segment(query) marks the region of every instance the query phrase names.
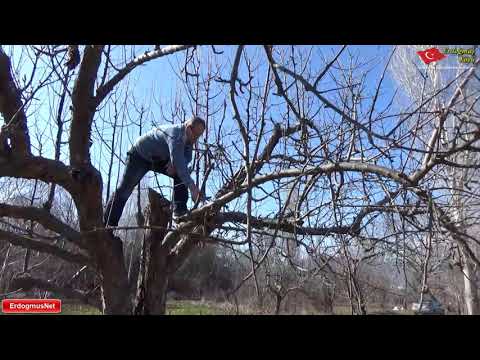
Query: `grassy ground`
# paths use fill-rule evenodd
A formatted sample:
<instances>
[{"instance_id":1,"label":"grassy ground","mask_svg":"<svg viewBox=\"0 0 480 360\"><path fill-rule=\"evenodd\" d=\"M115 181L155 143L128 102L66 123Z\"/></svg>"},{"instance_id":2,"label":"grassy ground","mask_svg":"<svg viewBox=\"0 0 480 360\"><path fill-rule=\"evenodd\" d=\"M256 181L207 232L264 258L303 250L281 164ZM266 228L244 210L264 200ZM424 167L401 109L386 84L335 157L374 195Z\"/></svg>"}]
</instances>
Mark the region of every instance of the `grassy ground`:
<instances>
[{"instance_id":1,"label":"grassy ground","mask_svg":"<svg viewBox=\"0 0 480 360\"><path fill-rule=\"evenodd\" d=\"M81 304L62 304L62 310L61 314L64 315L101 315L101 312L96 308L87 305Z\"/></svg>"},{"instance_id":2,"label":"grassy ground","mask_svg":"<svg viewBox=\"0 0 480 360\"><path fill-rule=\"evenodd\" d=\"M223 315L227 314L226 310L214 304L192 301L174 301L167 303L167 309L166 311L167 315Z\"/></svg>"},{"instance_id":3,"label":"grassy ground","mask_svg":"<svg viewBox=\"0 0 480 360\"><path fill-rule=\"evenodd\" d=\"M225 315L234 314L234 312L219 304L207 302L182 300L183 301L169 301L167 305L166 315ZM72 303L63 303L61 315L101 315L101 312L97 309L87 305ZM395 312L391 311L386 311L379 308L369 308L368 310L369 314L376 315L413 315L412 311ZM334 309L334 315L350 315L351 313L350 307L346 306L336 306ZM241 311L242 314L247 314L253 312L243 309ZM312 316L316 314L308 314Z\"/></svg>"},{"instance_id":4,"label":"grassy ground","mask_svg":"<svg viewBox=\"0 0 480 360\"><path fill-rule=\"evenodd\" d=\"M415 313L412 311L408 310L402 311L398 311L386 310L379 307L369 307L368 306L367 311L369 315L412 315ZM351 307L349 306L335 306L334 309L334 314L337 315L351 315Z\"/></svg>"},{"instance_id":5,"label":"grassy ground","mask_svg":"<svg viewBox=\"0 0 480 360\"><path fill-rule=\"evenodd\" d=\"M166 315L227 315L234 314L230 309L230 311L218 304L205 302L184 300L182 301L171 301L167 303ZM62 314L75 315L98 315L101 313L98 310L84 305L70 304L63 305ZM367 311L372 315L413 315L412 311L395 312L391 311L386 311L379 308L372 308ZM334 315L351 315L350 307L344 306L336 306L334 309ZM244 310L240 312L243 314L252 312ZM319 315L311 313L310 315Z\"/></svg>"},{"instance_id":6,"label":"grassy ground","mask_svg":"<svg viewBox=\"0 0 480 360\"><path fill-rule=\"evenodd\" d=\"M220 315L227 313L219 307L207 303L192 301L174 301L167 303L166 315ZM98 309L81 304L62 304L62 315L100 315L101 313Z\"/></svg>"}]
</instances>

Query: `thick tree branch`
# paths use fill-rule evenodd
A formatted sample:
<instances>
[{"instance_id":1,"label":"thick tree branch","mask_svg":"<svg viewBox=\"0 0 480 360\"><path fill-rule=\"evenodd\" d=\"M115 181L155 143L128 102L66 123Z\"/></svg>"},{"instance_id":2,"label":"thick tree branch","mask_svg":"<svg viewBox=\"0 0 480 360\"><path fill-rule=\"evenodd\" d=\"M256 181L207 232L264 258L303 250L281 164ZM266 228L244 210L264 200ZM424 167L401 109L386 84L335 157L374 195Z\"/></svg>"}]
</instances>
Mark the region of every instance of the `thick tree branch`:
<instances>
[{"instance_id":1,"label":"thick tree branch","mask_svg":"<svg viewBox=\"0 0 480 360\"><path fill-rule=\"evenodd\" d=\"M11 141L11 150L27 156L31 153L30 146L30 140L28 132L26 115L23 109L24 105L21 100L21 93L17 88L11 74L11 64L10 59L0 48L0 112L4 118L5 124L1 131L0 138L10 137ZM2 143L0 151L4 151Z\"/></svg>"},{"instance_id":2,"label":"thick tree branch","mask_svg":"<svg viewBox=\"0 0 480 360\"><path fill-rule=\"evenodd\" d=\"M342 226L320 227L303 227L290 220L284 219L282 220L273 218L273 219L251 217L251 221L252 227L264 229L266 228L275 230L277 227L283 232L294 233L298 235L323 236L333 234L345 234L355 235L359 234L362 220L369 214L373 212L394 212L402 215L409 216L423 214L427 211L414 208L403 211L395 207L389 207L383 206L390 198L388 197L374 205L367 207L356 216L351 225ZM227 222L232 222L246 224L247 215L241 212L223 212L215 217L215 225L220 226Z\"/></svg>"},{"instance_id":3,"label":"thick tree branch","mask_svg":"<svg viewBox=\"0 0 480 360\"><path fill-rule=\"evenodd\" d=\"M91 126L96 109L96 105L94 99L94 88L98 70L101 62L101 57L103 46L101 45L94 46L89 45L85 47L83 59L80 66L79 73L72 92L72 103L73 109L69 143L70 149L70 163L72 166L79 167L90 163L90 156L89 151L91 144L90 135L91 137Z\"/></svg>"},{"instance_id":4,"label":"thick tree branch","mask_svg":"<svg viewBox=\"0 0 480 360\"><path fill-rule=\"evenodd\" d=\"M388 178L395 181L400 184L407 187L414 185L408 177L408 176L400 172L384 167L369 163L351 162L339 162L326 164L314 167L306 167L303 169L290 169L255 177L252 181L252 186L255 187L267 182L278 179L310 175L317 175L321 174L327 175L336 172L355 172L376 174L380 176ZM244 182L235 189L219 197L212 202L198 209L193 210L187 220L197 219L203 217L206 212L215 212L215 210L228 203L248 191L247 184Z\"/></svg>"},{"instance_id":5,"label":"thick tree branch","mask_svg":"<svg viewBox=\"0 0 480 360\"><path fill-rule=\"evenodd\" d=\"M80 233L61 221L44 209L33 207L26 207L9 205L0 203L0 217L9 217L13 218L31 220L39 223L46 229L53 231L63 236L68 240L80 247L83 247L81 239Z\"/></svg>"},{"instance_id":6,"label":"thick tree branch","mask_svg":"<svg viewBox=\"0 0 480 360\"><path fill-rule=\"evenodd\" d=\"M26 237L22 236L6 231L0 230L0 239L8 242L13 245L41 252L50 254L62 259L68 262L77 263L81 265L91 265L91 262L89 258L83 255L79 254L74 254L59 247Z\"/></svg>"},{"instance_id":7,"label":"thick tree branch","mask_svg":"<svg viewBox=\"0 0 480 360\"><path fill-rule=\"evenodd\" d=\"M120 81L134 69L140 65L152 60L184 50L194 46L195 45L172 45L162 49L158 49L153 51L147 52L140 56L134 59L130 62L115 75L110 79L103 85L97 89L95 99L95 105L98 106L113 89Z\"/></svg>"},{"instance_id":8,"label":"thick tree branch","mask_svg":"<svg viewBox=\"0 0 480 360\"><path fill-rule=\"evenodd\" d=\"M61 162L37 156L30 156L26 157L13 155L2 157L0 155L0 177L9 177L31 179L37 179L49 183L55 183L66 189L69 193L73 194L77 192L77 187L75 183L72 179L70 168Z\"/></svg>"},{"instance_id":9,"label":"thick tree branch","mask_svg":"<svg viewBox=\"0 0 480 360\"><path fill-rule=\"evenodd\" d=\"M252 217L251 218L251 226L257 228L265 228L274 230L278 227L279 231L293 233L300 235L318 235L341 234L349 234L352 229L348 226L343 226L323 228L304 227L296 225L293 221L274 219L263 219ZM219 226L227 222L233 222L246 224L247 220L247 215L240 212L224 212L215 217L215 225Z\"/></svg>"}]
</instances>

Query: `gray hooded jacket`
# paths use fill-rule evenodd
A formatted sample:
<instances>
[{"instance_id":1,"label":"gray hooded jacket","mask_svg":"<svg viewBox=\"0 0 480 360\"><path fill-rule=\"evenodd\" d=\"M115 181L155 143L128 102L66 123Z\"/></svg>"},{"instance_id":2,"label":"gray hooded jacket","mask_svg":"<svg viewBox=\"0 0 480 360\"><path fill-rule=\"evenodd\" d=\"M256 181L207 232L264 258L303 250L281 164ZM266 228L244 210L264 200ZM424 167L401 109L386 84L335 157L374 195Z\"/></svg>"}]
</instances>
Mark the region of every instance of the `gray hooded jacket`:
<instances>
[{"instance_id":1,"label":"gray hooded jacket","mask_svg":"<svg viewBox=\"0 0 480 360\"><path fill-rule=\"evenodd\" d=\"M185 185L191 190L194 180L190 177L187 165L192 160L192 146L188 141L185 134L185 124L166 124L153 129L137 139L132 148L143 158L150 162L171 162L175 168L178 176Z\"/></svg>"}]
</instances>

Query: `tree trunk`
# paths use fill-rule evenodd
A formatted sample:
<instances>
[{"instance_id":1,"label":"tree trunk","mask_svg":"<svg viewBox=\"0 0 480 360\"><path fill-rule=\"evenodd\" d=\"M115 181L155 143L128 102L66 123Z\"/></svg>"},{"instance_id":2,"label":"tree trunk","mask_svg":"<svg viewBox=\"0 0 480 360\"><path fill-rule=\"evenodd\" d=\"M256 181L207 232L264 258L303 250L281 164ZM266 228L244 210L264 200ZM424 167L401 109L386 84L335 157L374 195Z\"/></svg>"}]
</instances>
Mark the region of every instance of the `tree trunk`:
<instances>
[{"instance_id":1,"label":"tree trunk","mask_svg":"<svg viewBox=\"0 0 480 360\"><path fill-rule=\"evenodd\" d=\"M480 314L480 306L478 294L478 289L475 277L475 272L473 268L473 265L468 257L465 256L462 251L461 257L462 257L461 265L462 263L462 270L464 282L464 299L466 307L467 315L476 315Z\"/></svg>"},{"instance_id":2,"label":"tree trunk","mask_svg":"<svg viewBox=\"0 0 480 360\"><path fill-rule=\"evenodd\" d=\"M476 281L476 271L468 255L460 248L459 249L462 275L464 282L464 292L463 292L466 311L467 315L473 315L480 314L480 307L478 295L478 287ZM457 193L454 198L456 207L455 214L455 218L456 222L463 225L465 217L462 200ZM454 186L458 186L463 189L463 185L454 182Z\"/></svg>"},{"instance_id":3,"label":"tree trunk","mask_svg":"<svg viewBox=\"0 0 480 360\"><path fill-rule=\"evenodd\" d=\"M149 188L149 208L147 211L148 226L160 227L147 230L143 240L139 275L137 285L137 291L135 303L134 314L140 315L157 314L165 314L166 306L166 292L168 283L169 273L167 267L167 257L168 253L162 245L162 241L167 233L167 228L170 217L170 202L162 197L157 193Z\"/></svg>"},{"instance_id":4,"label":"tree trunk","mask_svg":"<svg viewBox=\"0 0 480 360\"><path fill-rule=\"evenodd\" d=\"M281 295L277 293L276 294L276 300L275 315L279 315L280 313L281 303L283 299Z\"/></svg>"},{"instance_id":5,"label":"tree trunk","mask_svg":"<svg viewBox=\"0 0 480 360\"><path fill-rule=\"evenodd\" d=\"M119 238L112 235L112 241L102 248L102 254L100 254L102 261L100 265L102 300L103 310L104 314L131 314L132 310L132 305L126 269L124 261L122 242Z\"/></svg>"},{"instance_id":6,"label":"tree trunk","mask_svg":"<svg viewBox=\"0 0 480 360\"><path fill-rule=\"evenodd\" d=\"M79 186L74 198L75 203L79 214L80 230L85 232L84 240L89 252L93 259L101 280L102 305L104 314L132 314L132 304L128 281L127 270L125 265L122 240L104 229L103 223L102 190L102 182L100 173L89 164L77 168L77 172L71 175Z\"/></svg>"}]
</instances>

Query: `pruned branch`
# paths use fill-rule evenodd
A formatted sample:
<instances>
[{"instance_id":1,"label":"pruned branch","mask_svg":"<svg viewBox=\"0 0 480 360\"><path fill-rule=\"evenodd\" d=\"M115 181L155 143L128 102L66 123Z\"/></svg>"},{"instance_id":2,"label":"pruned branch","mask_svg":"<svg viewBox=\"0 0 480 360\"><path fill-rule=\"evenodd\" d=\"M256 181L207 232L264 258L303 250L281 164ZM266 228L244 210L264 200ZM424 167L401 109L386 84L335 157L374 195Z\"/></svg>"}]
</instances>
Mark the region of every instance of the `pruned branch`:
<instances>
[{"instance_id":1,"label":"pruned branch","mask_svg":"<svg viewBox=\"0 0 480 360\"><path fill-rule=\"evenodd\" d=\"M65 64L66 66L70 71L76 68L80 62L80 55L79 46L77 45L68 45L67 52L67 61Z\"/></svg>"}]
</instances>

